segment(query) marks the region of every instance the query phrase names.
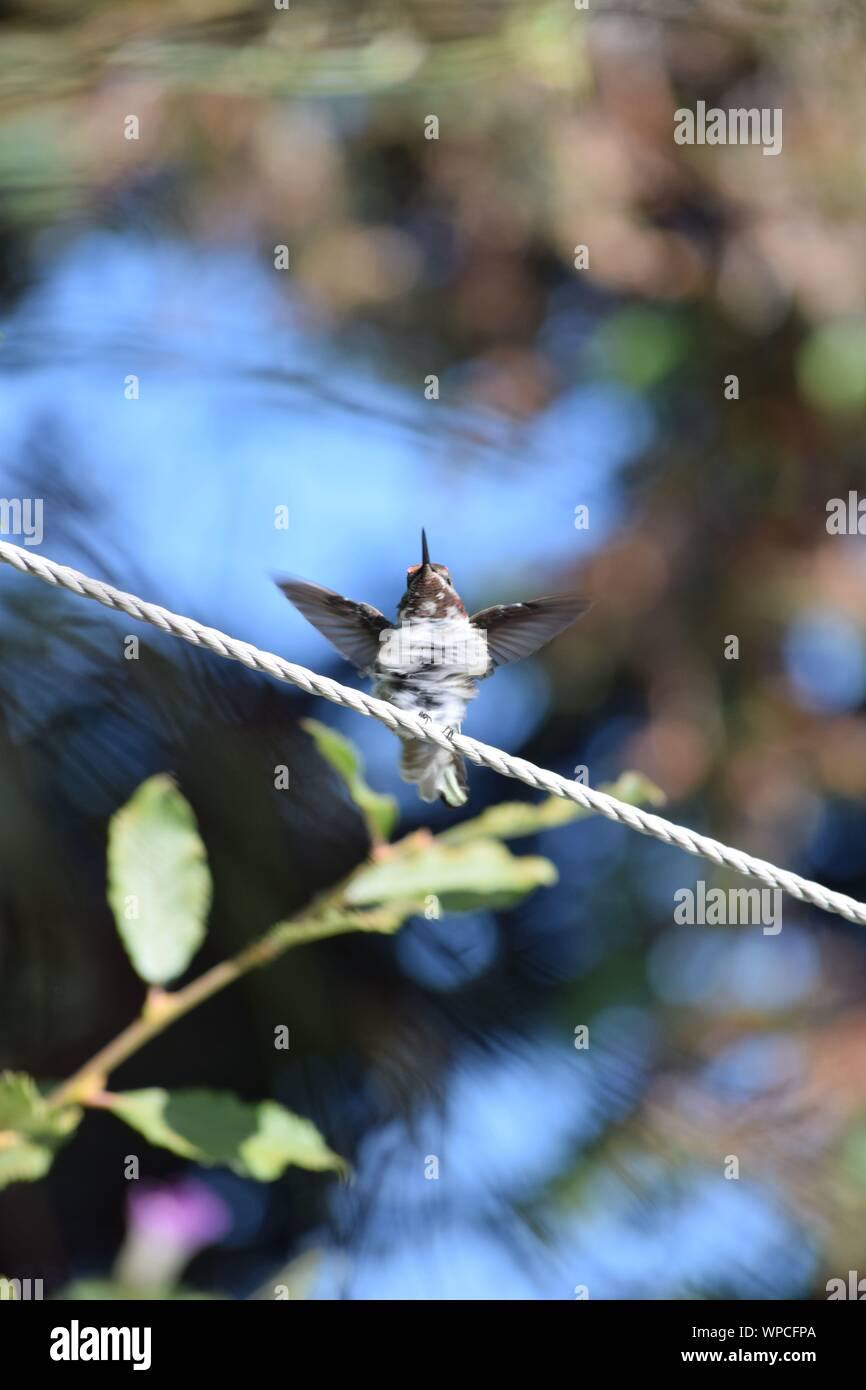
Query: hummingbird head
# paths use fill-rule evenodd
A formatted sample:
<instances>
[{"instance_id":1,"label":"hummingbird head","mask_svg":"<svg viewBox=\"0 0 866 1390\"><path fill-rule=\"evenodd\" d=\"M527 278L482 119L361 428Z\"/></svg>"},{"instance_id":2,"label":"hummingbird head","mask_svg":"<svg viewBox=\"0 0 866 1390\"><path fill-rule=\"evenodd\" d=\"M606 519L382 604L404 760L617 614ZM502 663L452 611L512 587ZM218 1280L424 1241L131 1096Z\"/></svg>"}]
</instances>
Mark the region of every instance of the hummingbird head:
<instances>
[{"instance_id":1,"label":"hummingbird head","mask_svg":"<svg viewBox=\"0 0 866 1390\"><path fill-rule=\"evenodd\" d=\"M440 576L449 587L453 587L448 568L444 565L431 563L426 535L426 531L422 529L422 563L409 566L407 570L407 580L410 590L418 584L428 588L434 575Z\"/></svg>"},{"instance_id":2,"label":"hummingbird head","mask_svg":"<svg viewBox=\"0 0 866 1390\"><path fill-rule=\"evenodd\" d=\"M407 590L400 605L401 611L407 611L415 615L440 617L455 609L463 611L462 603L456 593L448 568L430 561L426 533L422 529L422 558L420 563L407 567Z\"/></svg>"}]
</instances>

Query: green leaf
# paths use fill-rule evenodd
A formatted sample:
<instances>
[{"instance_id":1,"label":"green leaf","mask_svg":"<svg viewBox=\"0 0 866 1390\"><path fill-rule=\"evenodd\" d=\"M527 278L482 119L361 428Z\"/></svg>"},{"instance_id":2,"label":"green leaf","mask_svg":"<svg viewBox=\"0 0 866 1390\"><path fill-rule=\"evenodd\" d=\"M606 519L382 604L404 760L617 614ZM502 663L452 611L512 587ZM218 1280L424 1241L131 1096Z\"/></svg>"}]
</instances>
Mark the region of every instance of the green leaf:
<instances>
[{"instance_id":1,"label":"green leaf","mask_svg":"<svg viewBox=\"0 0 866 1390\"><path fill-rule=\"evenodd\" d=\"M367 910L336 905L306 919L279 921L267 933L260 944L261 964L290 948L354 931L394 934L409 917L423 912L424 902L413 900L396 900Z\"/></svg>"},{"instance_id":2,"label":"green leaf","mask_svg":"<svg viewBox=\"0 0 866 1390\"><path fill-rule=\"evenodd\" d=\"M415 842L407 849L360 871L348 884L344 898L350 905L366 905L435 895L446 910L470 911L480 907L506 907L517 901L536 888L554 883L557 877L555 868L548 860L538 857L515 857L497 840L476 840L464 846L454 846L431 840L423 843Z\"/></svg>"},{"instance_id":3,"label":"green leaf","mask_svg":"<svg viewBox=\"0 0 866 1390\"><path fill-rule=\"evenodd\" d=\"M338 932L361 931L394 934L408 918L423 912L424 902L420 899L395 899L365 910L338 906L326 912L321 920L322 934L332 935Z\"/></svg>"},{"instance_id":4,"label":"green leaf","mask_svg":"<svg viewBox=\"0 0 866 1390\"><path fill-rule=\"evenodd\" d=\"M344 781L351 796L361 810L367 822L370 837L375 842L388 841L398 816L397 802L393 797L375 792L367 785L362 775L363 761L356 747L340 733L314 719L301 720L302 727L313 739L320 754L334 769Z\"/></svg>"},{"instance_id":5,"label":"green leaf","mask_svg":"<svg viewBox=\"0 0 866 1390\"><path fill-rule=\"evenodd\" d=\"M191 807L167 775L157 775L144 782L125 806L111 820L108 842L108 898L121 937L137 974L148 983L163 984L182 974L203 941L211 898L211 880L204 849Z\"/></svg>"},{"instance_id":6,"label":"green leaf","mask_svg":"<svg viewBox=\"0 0 866 1390\"><path fill-rule=\"evenodd\" d=\"M195 1090L169 1092L159 1087L110 1095L101 1102L151 1143L207 1166L223 1165L259 1181L273 1181L291 1164L318 1171L346 1171L345 1161L331 1151L313 1124L271 1100L248 1104L230 1093Z\"/></svg>"},{"instance_id":7,"label":"green leaf","mask_svg":"<svg viewBox=\"0 0 866 1390\"><path fill-rule=\"evenodd\" d=\"M39 1181L50 1169L54 1156L54 1151L50 1146L27 1139L15 1132L0 1132L0 1189L19 1181Z\"/></svg>"},{"instance_id":8,"label":"green leaf","mask_svg":"<svg viewBox=\"0 0 866 1390\"><path fill-rule=\"evenodd\" d=\"M50 1108L40 1093L33 1078L26 1074L6 1071L0 1075L0 1188L18 1181L37 1181L49 1171L56 1152L79 1124L82 1111L77 1107Z\"/></svg>"},{"instance_id":9,"label":"green leaf","mask_svg":"<svg viewBox=\"0 0 866 1390\"><path fill-rule=\"evenodd\" d=\"M509 839L537 833L597 814L577 804L556 796L550 796L539 803L525 802L505 802L489 808L477 817L463 822L443 832L437 839L449 845L459 845L481 838ZM649 804L657 806L663 804L666 798L663 792L640 772L627 772L622 774L615 784L605 784L599 789L631 805Z\"/></svg>"},{"instance_id":10,"label":"green leaf","mask_svg":"<svg viewBox=\"0 0 866 1390\"><path fill-rule=\"evenodd\" d=\"M0 1077L0 1130L25 1128L39 1112L44 1103L33 1078L27 1074L4 1071Z\"/></svg>"},{"instance_id":11,"label":"green leaf","mask_svg":"<svg viewBox=\"0 0 866 1390\"><path fill-rule=\"evenodd\" d=\"M478 816L445 830L439 837L441 841L453 846L484 838L507 839L533 834L592 814L581 807L558 797L552 796L540 803L522 802L505 802L488 808Z\"/></svg>"}]
</instances>

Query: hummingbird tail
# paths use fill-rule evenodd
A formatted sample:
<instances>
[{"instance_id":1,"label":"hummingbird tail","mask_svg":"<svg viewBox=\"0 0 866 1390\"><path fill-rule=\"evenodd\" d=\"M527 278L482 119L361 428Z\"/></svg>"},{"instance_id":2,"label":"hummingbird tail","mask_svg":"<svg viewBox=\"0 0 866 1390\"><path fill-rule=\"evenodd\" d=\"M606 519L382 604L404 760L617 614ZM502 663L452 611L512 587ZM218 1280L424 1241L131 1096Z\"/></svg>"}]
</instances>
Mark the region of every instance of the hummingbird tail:
<instances>
[{"instance_id":1,"label":"hummingbird tail","mask_svg":"<svg viewBox=\"0 0 866 1390\"><path fill-rule=\"evenodd\" d=\"M404 740L400 768L401 775L404 781L417 786L420 797L426 802L434 802L439 796L445 804L457 808L468 801L468 787L465 763L461 755L418 740Z\"/></svg>"}]
</instances>

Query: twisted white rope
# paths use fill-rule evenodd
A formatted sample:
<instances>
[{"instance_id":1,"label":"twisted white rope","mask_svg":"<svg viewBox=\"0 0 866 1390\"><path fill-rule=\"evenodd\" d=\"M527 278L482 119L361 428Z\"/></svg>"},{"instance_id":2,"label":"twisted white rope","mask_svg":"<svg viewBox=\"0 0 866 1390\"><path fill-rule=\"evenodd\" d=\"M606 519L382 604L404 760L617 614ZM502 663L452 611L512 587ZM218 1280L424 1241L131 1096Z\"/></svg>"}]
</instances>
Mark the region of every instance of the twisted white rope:
<instances>
[{"instance_id":1,"label":"twisted white rope","mask_svg":"<svg viewBox=\"0 0 866 1390\"><path fill-rule=\"evenodd\" d=\"M351 709L377 719L393 731L460 751L467 759L539 789L564 798L642 833L729 867L768 886L782 889L797 899L866 925L866 906L856 900L610 796L463 735L449 735L430 722L253 646L89 577L28 550L0 540L0 561L54 586L58 585L150 624L167 633Z\"/></svg>"}]
</instances>

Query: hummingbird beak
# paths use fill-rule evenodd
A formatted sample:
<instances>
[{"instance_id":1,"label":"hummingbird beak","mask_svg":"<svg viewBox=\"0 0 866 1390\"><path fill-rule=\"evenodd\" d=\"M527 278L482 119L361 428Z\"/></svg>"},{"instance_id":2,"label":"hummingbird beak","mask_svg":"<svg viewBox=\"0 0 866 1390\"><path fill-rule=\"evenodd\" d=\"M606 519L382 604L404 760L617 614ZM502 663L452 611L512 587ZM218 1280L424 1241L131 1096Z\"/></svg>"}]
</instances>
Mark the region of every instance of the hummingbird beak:
<instances>
[{"instance_id":1,"label":"hummingbird beak","mask_svg":"<svg viewBox=\"0 0 866 1390\"><path fill-rule=\"evenodd\" d=\"M426 535L426 531L422 528L422 560L421 562L422 568L426 568L430 566L428 545Z\"/></svg>"}]
</instances>

